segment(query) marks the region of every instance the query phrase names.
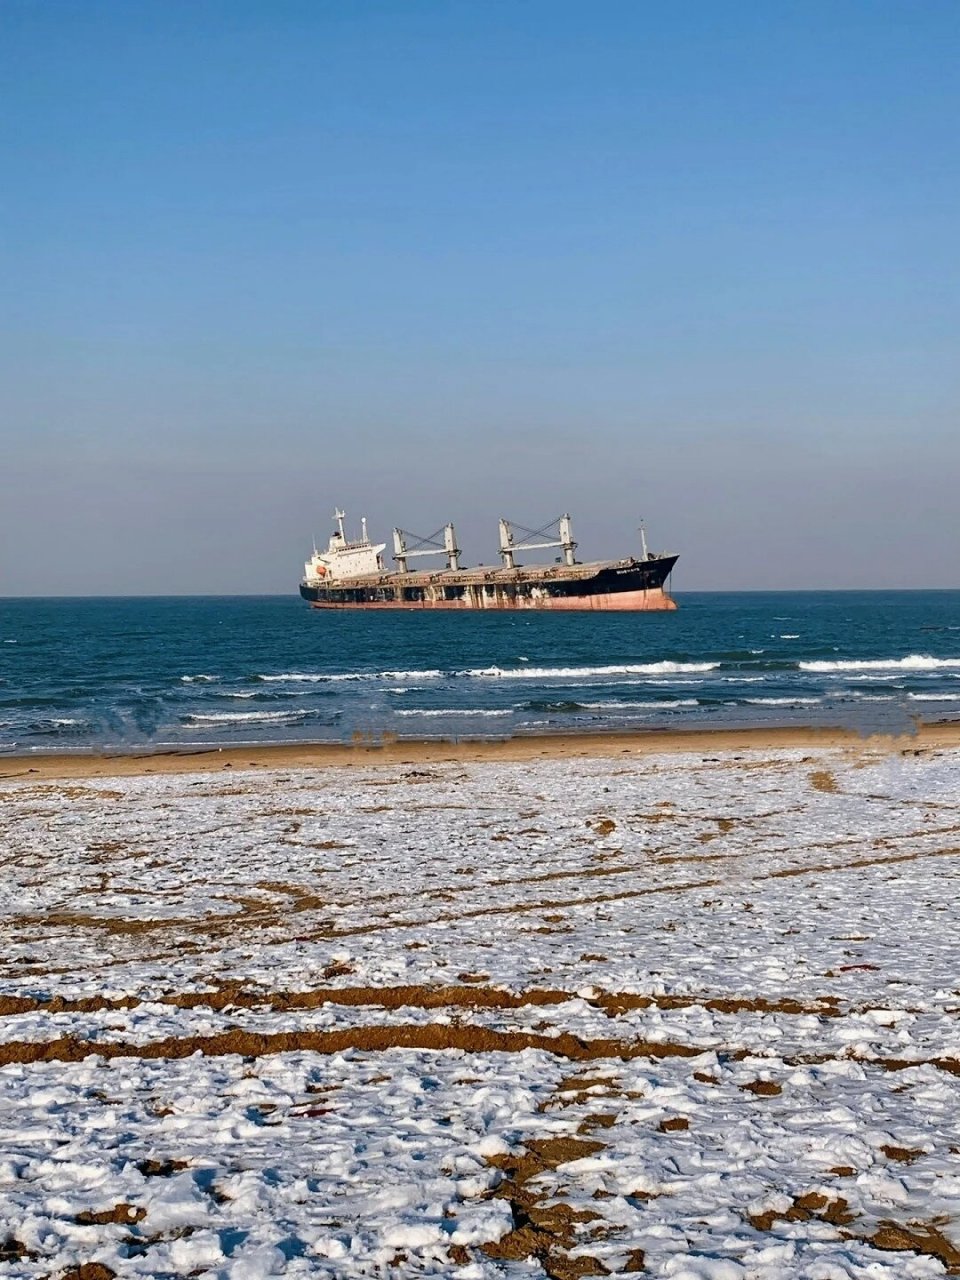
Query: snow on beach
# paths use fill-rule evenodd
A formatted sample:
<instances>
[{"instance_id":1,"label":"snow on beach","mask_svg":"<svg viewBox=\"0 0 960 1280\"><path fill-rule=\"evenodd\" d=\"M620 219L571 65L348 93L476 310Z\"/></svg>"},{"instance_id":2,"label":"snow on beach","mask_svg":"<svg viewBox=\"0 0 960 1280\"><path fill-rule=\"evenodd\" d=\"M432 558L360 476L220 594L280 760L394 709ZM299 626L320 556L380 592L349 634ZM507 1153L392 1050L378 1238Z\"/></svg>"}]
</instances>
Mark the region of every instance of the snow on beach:
<instances>
[{"instance_id":1,"label":"snow on beach","mask_svg":"<svg viewBox=\"0 0 960 1280\"><path fill-rule=\"evenodd\" d=\"M960 950L953 921L960 833L960 752L743 751L733 753L287 770L248 769L60 782L18 777L0 781L0 855L5 869L0 980L0 1275L23 1276L356 1276L559 1277L637 1273L683 1280L741 1280L932 1277L960 1269Z\"/></svg>"}]
</instances>

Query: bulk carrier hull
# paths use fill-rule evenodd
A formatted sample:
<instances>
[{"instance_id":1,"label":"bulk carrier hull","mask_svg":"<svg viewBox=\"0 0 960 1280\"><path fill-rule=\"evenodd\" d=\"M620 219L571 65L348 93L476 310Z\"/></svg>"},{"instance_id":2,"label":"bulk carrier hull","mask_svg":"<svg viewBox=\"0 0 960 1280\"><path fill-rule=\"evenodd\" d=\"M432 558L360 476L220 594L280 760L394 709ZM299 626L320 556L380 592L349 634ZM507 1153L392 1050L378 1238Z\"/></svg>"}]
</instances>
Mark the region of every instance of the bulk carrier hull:
<instances>
[{"instance_id":1,"label":"bulk carrier hull","mask_svg":"<svg viewBox=\"0 0 960 1280\"><path fill-rule=\"evenodd\" d=\"M678 607L665 588L678 556L653 557L587 564L502 568L448 569L428 573L406 572L367 574L326 582L301 581L300 594L312 607L322 609L430 609L602 611L671 611Z\"/></svg>"}]
</instances>

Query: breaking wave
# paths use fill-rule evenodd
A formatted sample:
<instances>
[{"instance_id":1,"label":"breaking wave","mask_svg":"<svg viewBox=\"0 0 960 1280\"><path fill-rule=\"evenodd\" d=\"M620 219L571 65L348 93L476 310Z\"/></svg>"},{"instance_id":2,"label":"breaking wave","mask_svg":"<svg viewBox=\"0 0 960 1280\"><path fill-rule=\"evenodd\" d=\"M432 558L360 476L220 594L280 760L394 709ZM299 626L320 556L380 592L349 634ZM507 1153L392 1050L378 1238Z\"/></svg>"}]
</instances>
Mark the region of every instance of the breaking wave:
<instances>
[{"instance_id":1,"label":"breaking wave","mask_svg":"<svg viewBox=\"0 0 960 1280\"><path fill-rule=\"evenodd\" d=\"M469 669L456 673L467 677L505 679L517 678L530 679L575 679L586 676L647 675L667 675L691 672L706 672L714 670L720 666L720 662L689 663L665 660L653 663L571 667L540 667L502 668L497 666Z\"/></svg>"},{"instance_id":2,"label":"breaking wave","mask_svg":"<svg viewBox=\"0 0 960 1280\"><path fill-rule=\"evenodd\" d=\"M224 724L239 723L289 723L302 718L303 713L297 712L280 712L255 711L251 712L193 713L187 715L182 718L185 723L196 724L208 723L213 724L220 723Z\"/></svg>"},{"instance_id":3,"label":"breaking wave","mask_svg":"<svg viewBox=\"0 0 960 1280\"><path fill-rule=\"evenodd\" d=\"M863 671L934 671L944 669L960 669L960 658L937 658L925 655L914 654L901 658L890 658L871 660L801 661L798 665L800 670L816 673Z\"/></svg>"},{"instance_id":4,"label":"breaking wave","mask_svg":"<svg viewBox=\"0 0 960 1280\"><path fill-rule=\"evenodd\" d=\"M843 690L837 696L840 698L846 698L862 702L877 703L898 701L896 694L874 694L863 692L859 690Z\"/></svg>"},{"instance_id":5,"label":"breaking wave","mask_svg":"<svg viewBox=\"0 0 960 1280\"><path fill-rule=\"evenodd\" d=\"M801 705L817 705L822 702L822 698L799 696L794 697L784 696L782 697L749 697L741 700L745 703L751 705L760 705L786 707Z\"/></svg>"},{"instance_id":6,"label":"breaking wave","mask_svg":"<svg viewBox=\"0 0 960 1280\"><path fill-rule=\"evenodd\" d=\"M495 709L459 708L455 709L401 709L394 712L395 715L405 717L432 717L466 716L475 717L504 717L513 715L512 709Z\"/></svg>"},{"instance_id":7,"label":"breaking wave","mask_svg":"<svg viewBox=\"0 0 960 1280\"><path fill-rule=\"evenodd\" d=\"M700 705L699 700L695 699L667 699L656 701L619 701L615 700L596 702L590 702L581 704L584 708L594 710L620 709L629 710L649 710L672 709L687 707L694 707Z\"/></svg>"},{"instance_id":8,"label":"breaking wave","mask_svg":"<svg viewBox=\"0 0 960 1280\"><path fill-rule=\"evenodd\" d=\"M258 674L254 678L259 681L267 683L318 683L375 680L412 680L437 678L444 673L438 669L404 671L392 670L373 672L321 673L302 673Z\"/></svg>"}]
</instances>

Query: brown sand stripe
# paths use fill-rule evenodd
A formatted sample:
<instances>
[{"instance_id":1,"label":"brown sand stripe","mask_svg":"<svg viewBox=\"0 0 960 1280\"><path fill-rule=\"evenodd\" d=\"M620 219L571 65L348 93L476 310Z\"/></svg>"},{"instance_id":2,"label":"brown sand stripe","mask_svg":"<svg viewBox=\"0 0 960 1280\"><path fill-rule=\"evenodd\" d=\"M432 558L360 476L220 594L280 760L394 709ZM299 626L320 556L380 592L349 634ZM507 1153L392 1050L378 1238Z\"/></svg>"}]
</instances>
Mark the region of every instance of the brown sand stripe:
<instances>
[{"instance_id":1,"label":"brown sand stripe","mask_svg":"<svg viewBox=\"0 0 960 1280\"><path fill-rule=\"evenodd\" d=\"M697 1046L644 1041L628 1042L610 1039L587 1041L566 1033L554 1037L524 1032L503 1032L477 1027L430 1024L353 1028L340 1031L307 1031L264 1034L235 1029L215 1036L171 1037L141 1045L118 1042L93 1042L68 1036L49 1042L11 1042L0 1046L0 1065L48 1062L79 1062L92 1055L106 1059L183 1059L198 1053L210 1057L237 1055L252 1057L303 1051L327 1055L353 1050L380 1052L396 1048L435 1051L454 1049L470 1053L523 1052L532 1048L571 1060L689 1057L709 1051Z\"/></svg>"},{"instance_id":2,"label":"brown sand stripe","mask_svg":"<svg viewBox=\"0 0 960 1280\"><path fill-rule=\"evenodd\" d=\"M469 1053L519 1053L533 1048L568 1060L693 1058L709 1052L723 1053L727 1061L738 1061L757 1056L742 1048L731 1051L719 1046L701 1046L676 1043L603 1039L588 1041L567 1032L553 1037L525 1032L503 1032L480 1027L431 1024L351 1028L339 1031L307 1031L266 1034L235 1029L215 1036L170 1037L142 1045L119 1042L94 1042L66 1036L50 1042L10 1042L0 1046L0 1066L49 1062L79 1062L91 1056L107 1059L184 1059L197 1053L209 1057L236 1055L253 1058L283 1053L306 1052L328 1055L347 1051L382 1052L392 1049L440 1051L453 1049ZM890 1072L929 1065L960 1078L960 1060L945 1057L915 1060L870 1058L857 1055L852 1060ZM823 1055L782 1060L784 1067L841 1060L841 1056Z\"/></svg>"},{"instance_id":3,"label":"brown sand stripe","mask_svg":"<svg viewBox=\"0 0 960 1280\"><path fill-rule=\"evenodd\" d=\"M559 989L533 989L517 993L494 987L472 985L435 987L409 985L385 988L361 987L322 988L306 991L257 992L226 986L213 991L166 994L153 997L83 997L72 1000L58 997L45 1001L27 997L0 996L0 1017L38 1012L53 1013L89 1013L132 1009L150 1003L187 1009L200 1007L222 1010L230 1007L254 1009L266 1007L274 1011L311 1010L330 1004L345 1006L372 1006L387 1009L464 1007L474 1009L515 1009L531 1006L552 1006L584 997ZM701 995L677 996L600 992L587 1002L614 1016L633 1010L652 1008L674 1010L698 1007L726 1014L755 1013L835 1017L842 1013L837 998L828 996L806 1003L786 997L779 1000Z\"/></svg>"},{"instance_id":4,"label":"brown sand stripe","mask_svg":"<svg viewBox=\"0 0 960 1280\"><path fill-rule=\"evenodd\" d=\"M783 869L771 872L764 876L750 877L750 879L761 881L767 879L780 878L827 872L854 870L869 866L901 863L936 857L956 856L960 851L960 847L952 847L944 849L921 851L891 855L866 857L839 864L827 864Z\"/></svg>"}]
</instances>

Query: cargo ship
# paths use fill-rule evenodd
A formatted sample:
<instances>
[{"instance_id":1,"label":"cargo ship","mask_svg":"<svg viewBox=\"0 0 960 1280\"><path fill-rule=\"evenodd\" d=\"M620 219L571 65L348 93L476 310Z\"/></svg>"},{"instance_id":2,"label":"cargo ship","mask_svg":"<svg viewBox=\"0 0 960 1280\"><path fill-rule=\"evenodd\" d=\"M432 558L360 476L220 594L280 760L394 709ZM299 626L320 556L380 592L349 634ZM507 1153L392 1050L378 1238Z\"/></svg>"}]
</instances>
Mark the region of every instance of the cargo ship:
<instances>
[{"instance_id":1,"label":"cargo ship","mask_svg":"<svg viewBox=\"0 0 960 1280\"><path fill-rule=\"evenodd\" d=\"M373 543L368 536L366 517L361 520L361 538L350 541L345 530L345 513L337 508L333 516L335 526L325 551L314 550L305 567L299 593L314 609L490 609L665 611L678 607L667 591L667 580L679 556L649 552L641 525L641 555L617 560L582 563L577 560L570 515L564 515L539 530L530 530L505 519L500 519L499 565L463 568L454 526L451 522L425 539L398 528L393 531L395 569L388 568L383 558L387 543ZM554 563L521 565L516 556L556 548L561 552ZM435 569L416 570L409 567L412 559L441 556L447 563Z\"/></svg>"}]
</instances>

